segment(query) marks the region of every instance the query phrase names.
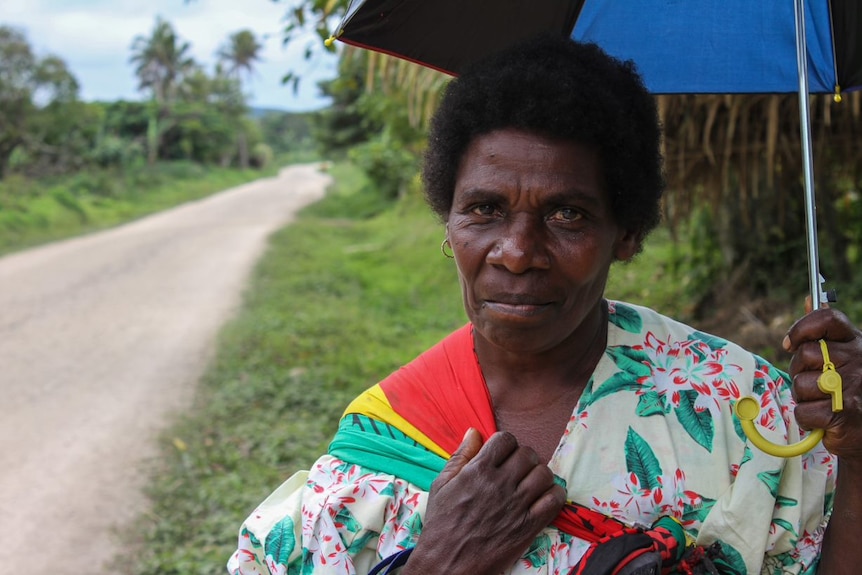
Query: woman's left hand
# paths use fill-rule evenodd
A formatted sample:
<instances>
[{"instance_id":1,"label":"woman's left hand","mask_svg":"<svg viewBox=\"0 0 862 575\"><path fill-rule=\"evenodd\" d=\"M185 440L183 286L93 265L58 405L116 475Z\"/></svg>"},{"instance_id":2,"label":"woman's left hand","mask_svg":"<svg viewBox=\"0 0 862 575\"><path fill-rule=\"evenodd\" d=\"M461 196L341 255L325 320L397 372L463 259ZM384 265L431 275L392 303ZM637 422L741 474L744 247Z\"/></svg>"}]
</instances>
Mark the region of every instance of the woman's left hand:
<instances>
[{"instance_id":1,"label":"woman's left hand","mask_svg":"<svg viewBox=\"0 0 862 575\"><path fill-rule=\"evenodd\" d=\"M824 308L813 311L800 319L790 328L784 342L784 349L794 354L790 364L793 396L797 403L795 414L798 424L804 429L824 429L823 446L842 460L862 463L862 334L843 313L833 309ZM843 386L843 411L833 413L831 396L820 391L817 381L823 372L824 360L819 340L826 342L829 358L842 378Z\"/></svg>"}]
</instances>

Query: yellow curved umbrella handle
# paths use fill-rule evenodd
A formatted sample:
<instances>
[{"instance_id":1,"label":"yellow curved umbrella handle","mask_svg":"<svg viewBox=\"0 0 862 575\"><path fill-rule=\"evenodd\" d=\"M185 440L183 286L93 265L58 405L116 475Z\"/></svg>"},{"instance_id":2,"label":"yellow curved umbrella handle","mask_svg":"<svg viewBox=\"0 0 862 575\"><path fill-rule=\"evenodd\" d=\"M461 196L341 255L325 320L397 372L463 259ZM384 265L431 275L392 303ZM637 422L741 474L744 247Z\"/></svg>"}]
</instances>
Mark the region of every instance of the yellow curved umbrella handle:
<instances>
[{"instance_id":1,"label":"yellow curved umbrella handle","mask_svg":"<svg viewBox=\"0 0 862 575\"><path fill-rule=\"evenodd\" d=\"M822 439L824 435L824 429L813 429L806 438L794 444L786 445L773 443L762 436L755 426L754 420L759 416L760 410L759 402L754 397L743 397L736 403L735 411L740 420L743 431L752 444L765 453L779 457L789 458L801 455L814 448ZM823 373L818 379L818 388L824 393L831 395L833 412L843 411L843 386L841 377L830 360L825 342L820 340L821 349L824 359Z\"/></svg>"},{"instance_id":2,"label":"yellow curved umbrella handle","mask_svg":"<svg viewBox=\"0 0 862 575\"><path fill-rule=\"evenodd\" d=\"M806 438L796 443L787 445L774 443L761 436L753 420L759 416L760 408L758 401L752 397L744 397L739 400L734 408L739 419L744 433L752 444L765 453L779 457L788 458L803 454L815 447L821 440L824 434L824 429L813 430Z\"/></svg>"}]
</instances>

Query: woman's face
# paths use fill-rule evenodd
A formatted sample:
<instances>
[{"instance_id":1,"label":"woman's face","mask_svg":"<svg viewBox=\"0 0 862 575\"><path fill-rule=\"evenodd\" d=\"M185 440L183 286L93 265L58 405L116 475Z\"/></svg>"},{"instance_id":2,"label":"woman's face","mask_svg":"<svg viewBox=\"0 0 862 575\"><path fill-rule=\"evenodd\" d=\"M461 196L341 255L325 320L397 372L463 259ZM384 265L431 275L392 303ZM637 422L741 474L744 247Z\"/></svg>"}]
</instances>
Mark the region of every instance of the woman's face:
<instances>
[{"instance_id":1,"label":"woman's face","mask_svg":"<svg viewBox=\"0 0 862 575\"><path fill-rule=\"evenodd\" d=\"M610 265L615 260L628 260L638 251L636 238L614 222L597 152L589 147L507 128L477 137L467 149L457 174L452 206L446 223L457 265L467 314L481 336L497 346L516 352L544 352L568 344L588 344L598 324L588 321L589 329L577 330L588 316L602 313L600 305Z\"/></svg>"}]
</instances>

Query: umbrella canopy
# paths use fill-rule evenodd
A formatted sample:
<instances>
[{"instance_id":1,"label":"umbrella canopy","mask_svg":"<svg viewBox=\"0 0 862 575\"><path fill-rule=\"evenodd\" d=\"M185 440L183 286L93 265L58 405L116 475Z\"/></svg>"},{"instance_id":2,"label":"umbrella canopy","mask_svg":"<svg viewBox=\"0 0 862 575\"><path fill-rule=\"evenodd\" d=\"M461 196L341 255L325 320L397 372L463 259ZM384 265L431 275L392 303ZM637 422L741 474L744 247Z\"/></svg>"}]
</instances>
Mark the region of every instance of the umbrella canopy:
<instances>
[{"instance_id":1,"label":"umbrella canopy","mask_svg":"<svg viewBox=\"0 0 862 575\"><path fill-rule=\"evenodd\" d=\"M451 74L458 74L465 66L508 45L541 32L568 34L578 40L595 42L614 57L635 62L649 90L657 94L690 93L786 93L798 91L794 0L640 0L632 3L613 0L353 0L335 36L346 43L400 57ZM862 7L858 0L810 0L804 8L810 93L830 93L862 87Z\"/></svg>"}]
</instances>

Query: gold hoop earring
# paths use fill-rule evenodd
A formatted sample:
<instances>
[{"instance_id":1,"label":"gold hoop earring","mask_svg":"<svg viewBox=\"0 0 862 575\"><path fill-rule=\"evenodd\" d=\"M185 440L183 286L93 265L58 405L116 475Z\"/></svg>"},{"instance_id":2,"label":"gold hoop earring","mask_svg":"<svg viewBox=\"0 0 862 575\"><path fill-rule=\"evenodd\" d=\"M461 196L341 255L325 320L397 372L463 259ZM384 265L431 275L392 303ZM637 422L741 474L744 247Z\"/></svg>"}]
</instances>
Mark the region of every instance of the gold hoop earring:
<instances>
[{"instance_id":1,"label":"gold hoop earring","mask_svg":"<svg viewBox=\"0 0 862 575\"><path fill-rule=\"evenodd\" d=\"M451 244L447 236L442 242L440 247L441 251L445 257L450 259L454 259L454 253L447 253L446 249L447 245L451 251Z\"/></svg>"}]
</instances>

